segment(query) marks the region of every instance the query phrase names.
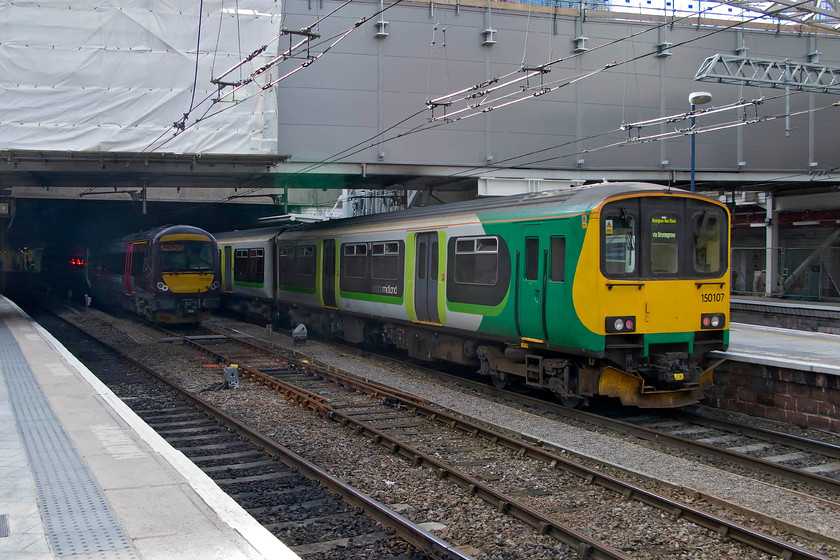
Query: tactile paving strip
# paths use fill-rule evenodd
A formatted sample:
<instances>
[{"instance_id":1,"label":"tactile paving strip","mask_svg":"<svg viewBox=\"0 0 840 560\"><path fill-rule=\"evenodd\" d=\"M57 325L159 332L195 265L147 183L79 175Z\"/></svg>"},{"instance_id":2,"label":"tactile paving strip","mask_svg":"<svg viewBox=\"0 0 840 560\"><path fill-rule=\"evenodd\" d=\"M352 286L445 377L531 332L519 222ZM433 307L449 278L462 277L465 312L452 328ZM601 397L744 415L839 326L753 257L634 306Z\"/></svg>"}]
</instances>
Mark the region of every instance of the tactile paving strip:
<instances>
[{"instance_id":1,"label":"tactile paving strip","mask_svg":"<svg viewBox=\"0 0 840 560\"><path fill-rule=\"evenodd\" d=\"M19 433L30 464L48 538L56 556L86 559L135 560L137 556L87 468L58 421L11 332L0 320L0 366L6 382Z\"/></svg>"}]
</instances>

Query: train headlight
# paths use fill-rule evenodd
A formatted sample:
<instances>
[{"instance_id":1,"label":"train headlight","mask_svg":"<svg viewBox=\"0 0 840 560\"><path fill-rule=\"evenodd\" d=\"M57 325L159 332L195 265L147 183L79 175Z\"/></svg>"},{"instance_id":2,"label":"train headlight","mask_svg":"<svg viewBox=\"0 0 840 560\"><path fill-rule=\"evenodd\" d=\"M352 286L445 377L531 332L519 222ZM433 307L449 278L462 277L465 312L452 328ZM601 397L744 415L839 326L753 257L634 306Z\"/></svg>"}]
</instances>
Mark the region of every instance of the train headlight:
<instances>
[{"instance_id":1,"label":"train headlight","mask_svg":"<svg viewBox=\"0 0 840 560\"><path fill-rule=\"evenodd\" d=\"M605 326L608 333L616 333L635 332L636 324L635 316L621 316L617 317L607 317Z\"/></svg>"},{"instance_id":2,"label":"train headlight","mask_svg":"<svg viewBox=\"0 0 840 560\"><path fill-rule=\"evenodd\" d=\"M169 290L169 287L165 282L161 281L157 283L157 288L160 290L165 292Z\"/></svg>"},{"instance_id":3,"label":"train headlight","mask_svg":"<svg viewBox=\"0 0 840 560\"><path fill-rule=\"evenodd\" d=\"M218 281L214 281L210 286L211 291L212 290L216 290L220 287L220 283Z\"/></svg>"},{"instance_id":4,"label":"train headlight","mask_svg":"<svg viewBox=\"0 0 840 560\"><path fill-rule=\"evenodd\" d=\"M711 314L701 314L701 329L715 329L724 328L726 324L725 314L719 313L715 313Z\"/></svg>"}]
</instances>

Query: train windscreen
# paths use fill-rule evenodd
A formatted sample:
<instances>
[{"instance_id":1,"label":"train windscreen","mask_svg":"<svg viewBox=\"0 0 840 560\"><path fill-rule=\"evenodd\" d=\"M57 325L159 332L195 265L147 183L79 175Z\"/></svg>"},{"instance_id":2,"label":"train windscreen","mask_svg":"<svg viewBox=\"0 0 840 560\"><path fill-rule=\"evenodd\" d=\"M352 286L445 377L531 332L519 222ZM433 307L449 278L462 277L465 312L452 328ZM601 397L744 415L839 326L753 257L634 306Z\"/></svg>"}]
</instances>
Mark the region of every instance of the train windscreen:
<instances>
[{"instance_id":1,"label":"train windscreen","mask_svg":"<svg viewBox=\"0 0 840 560\"><path fill-rule=\"evenodd\" d=\"M170 273L179 272L213 271L213 243L204 241L172 241L160 243L160 260L161 272Z\"/></svg>"},{"instance_id":2,"label":"train windscreen","mask_svg":"<svg viewBox=\"0 0 840 560\"><path fill-rule=\"evenodd\" d=\"M601 269L605 277L613 279L657 278L699 278L718 277L725 273L728 263L728 219L725 211L717 205L693 198L649 197L625 199L606 204L601 213Z\"/></svg>"}]
</instances>

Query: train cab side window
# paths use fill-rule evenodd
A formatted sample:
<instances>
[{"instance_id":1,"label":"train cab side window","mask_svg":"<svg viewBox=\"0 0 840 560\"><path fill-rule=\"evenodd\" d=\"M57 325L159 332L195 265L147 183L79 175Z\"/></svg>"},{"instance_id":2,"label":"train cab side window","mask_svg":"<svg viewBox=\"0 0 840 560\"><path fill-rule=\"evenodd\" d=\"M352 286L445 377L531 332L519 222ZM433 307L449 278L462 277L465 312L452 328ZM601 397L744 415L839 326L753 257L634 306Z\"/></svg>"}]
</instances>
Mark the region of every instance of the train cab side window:
<instances>
[{"instance_id":1,"label":"train cab side window","mask_svg":"<svg viewBox=\"0 0 840 560\"><path fill-rule=\"evenodd\" d=\"M566 238L561 236L550 238L550 273L549 280L555 282L564 282L565 268Z\"/></svg>"},{"instance_id":2,"label":"train cab side window","mask_svg":"<svg viewBox=\"0 0 840 560\"><path fill-rule=\"evenodd\" d=\"M637 271L637 250L638 224L634 215L621 208L619 212L605 214L603 220L604 250L604 269L606 273L616 275L631 275Z\"/></svg>"},{"instance_id":3,"label":"train cab side window","mask_svg":"<svg viewBox=\"0 0 840 560\"><path fill-rule=\"evenodd\" d=\"M498 280L498 239L494 237L482 237L478 238L461 238L456 240L454 269L456 282L464 284L495 285Z\"/></svg>"},{"instance_id":4,"label":"train cab side window","mask_svg":"<svg viewBox=\"0 0 840 560\"><path fill-rule=\"evenodd\" d=\"M680 217L675 214L656 214L650 217L650 263L652 274L675 274L679 272L679 229L681 225Z\"/></svg>"},{"instance_id":5,"label":"train cab side window","mask_svg":"<svg viewBox=\"0 0 840 560\"><path fill-rule=\"evenodd\" d=\"M717 212L706 211L696 214L692 218L693 242L693 266L696 273L706 274L720 272L722 263L721 254L722 233L721 220Z\"/></svg>"},{"instance_id":6,"label":"train cab side window","mask_svg":"<svg viewBox=\"0 0 840 560\"><path fill-rule=\"evenodd\" d=\"M342 263L343 267L343 276L350 278L367 278L367 244L362 243L360 244L347 244L343 245L344 258Z\"/></svg>"}]
</instances>

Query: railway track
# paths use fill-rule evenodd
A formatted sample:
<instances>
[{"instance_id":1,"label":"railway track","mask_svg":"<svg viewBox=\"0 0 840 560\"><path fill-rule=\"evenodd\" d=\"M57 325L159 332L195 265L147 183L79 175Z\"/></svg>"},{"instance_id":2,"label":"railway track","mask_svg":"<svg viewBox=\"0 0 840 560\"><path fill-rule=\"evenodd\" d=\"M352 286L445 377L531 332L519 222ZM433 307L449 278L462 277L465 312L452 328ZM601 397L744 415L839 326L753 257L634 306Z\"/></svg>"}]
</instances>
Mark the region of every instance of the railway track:
<instances>
[{"instance_id":1,"label":"railway track","mask_svg":"<svg viewBox=\"0 0 840 560\"><path fill-rule=\"evenodd\" d=\"M477 392L506 400L537 414L574 421L694 453L698 456L708 456L726 460L751 472L762 472L781 481L806 485L822 491L823 496L833 501L840 500L840 444L747 424L704 412L702 407L690 407L684 410L671 410L648 412L643 414L621 411L594 412L566 407L545 398L497 388L481 381L472 380L411 364L415 368L421 367L426 374L470 389ZM386 362L395 360L389 356L376 356ZM341 346L344 352L359 352L352 348Z\"/></svg>"},{"instance_id":2,"label":"railway track","mask_svg":"<svg viewBox=\"0 0 840 560\"><path fill-rule=\"evenodd\" d=\"M326 368L295 352L283 351L285 363L275 367L271 365L249 366L261 350L272 356L277 356L278 348L266 348L263 342L245 341L239 333L226 339L186 337L186 342L214 355L219 361L238 363L244 377L346 426L386 448L389 453L401 456L413 466L422 466L432 469L439 478L449 480L508 514L592 557L621 557L579 529L571 520L587 516L582 503L559 505L555 503L538 505L546 495L590 494L597 487L598 500L614 500L618 505L630 501L642 507L652 507L656 517L686 522L707 530L717 537L723 535L754 549L786 558L819 558L809 551L646 491L570 461L558 453L490 429L426 405L414 397ZM508 473L522 469L521 461L540 464L531 475L535 478L525 485L519 480L502 484ZM540 489L524 500L520 494L530 486ZM627 506L617 505L618 511Z\"/></svg>"},{"instance_id":3,"label":"railway track","mask_svg":"<svg viewBox=\"0 0 840 560\"><path fill-rule=\"evenodd\" d=\"M375 558L379 560L405 560L425 558L470 560L470 557L297 455L260 434L209 403L174 384L149 367L57 318L38 313L37 319L142 418L173 446L188 457L257 520L303 558Z\"/></svg>"},{"instance_id":4,"label":"railway track","mask_svg":"<svg viewBox=\"0 0 840 560\"><path fill-rule=\"evenodd\" d=\"M615 419L636 428L627 427L640 435L643 431L648 437L667 438L672 445L690 448L699 448L710 454L726 458L734 463L827 490L840 499L840 446L827 442L733 421L711 417L700 412L672 411L664 414L621 416Z\"/></svg>"}]
</instances>

